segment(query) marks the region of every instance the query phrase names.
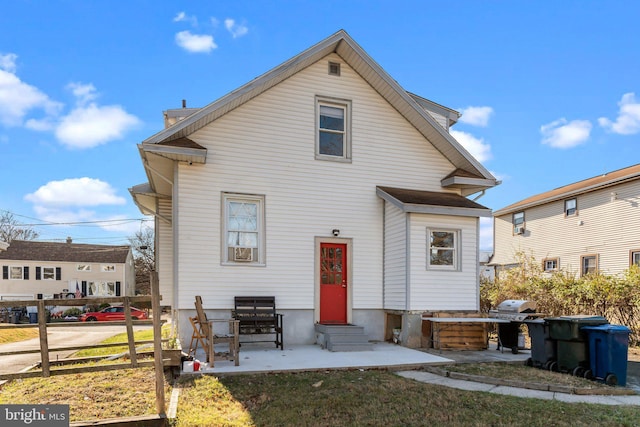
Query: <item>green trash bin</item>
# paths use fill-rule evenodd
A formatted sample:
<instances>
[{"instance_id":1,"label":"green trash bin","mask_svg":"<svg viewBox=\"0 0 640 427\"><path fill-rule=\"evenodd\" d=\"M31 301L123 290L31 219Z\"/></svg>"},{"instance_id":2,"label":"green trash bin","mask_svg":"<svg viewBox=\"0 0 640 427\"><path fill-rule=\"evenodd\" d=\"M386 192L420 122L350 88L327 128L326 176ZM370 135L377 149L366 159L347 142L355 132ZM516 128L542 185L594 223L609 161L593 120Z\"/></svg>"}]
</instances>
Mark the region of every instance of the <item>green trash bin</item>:
<instances>
[{"instance_id":1,"label":"green trash bin","mask_svg":"<svg viewBox=\"0 0 640 427\"><path fill-rule=\"evenodd\" d=\"M587 378L591 378L592 372L590 368L589 350L588 339L586 333L580 329L584 326L594 326L606 324L608 323L607 319L601 316L576 315L551 318L545 318L549 325L550 338L557 341L557 362L553 362L550 367L551 370L569 373L573 375Z\"/></svg>"}]
</instances>

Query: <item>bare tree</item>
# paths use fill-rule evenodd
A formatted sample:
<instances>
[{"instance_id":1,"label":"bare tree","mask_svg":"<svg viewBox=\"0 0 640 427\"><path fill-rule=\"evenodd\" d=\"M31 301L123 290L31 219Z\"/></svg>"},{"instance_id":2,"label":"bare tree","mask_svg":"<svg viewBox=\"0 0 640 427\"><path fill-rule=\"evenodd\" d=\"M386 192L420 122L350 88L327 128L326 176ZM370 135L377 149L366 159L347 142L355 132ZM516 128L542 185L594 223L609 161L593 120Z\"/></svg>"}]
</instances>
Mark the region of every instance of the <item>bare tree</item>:
<instances>
[{"instance_id":1,"label":"bare tree","mask_svg":"<svg viewBox=\"0 0 640 427\"><path fill-rule=\"evenodd\" d=\"M12 213L8 211L0 211L0 240L9 243L13 240L34 240L40 236L38 232L29 226L25 226L19 223Z\"/></svg>"},{"instance_id":2,"label":"bare tree","mask_svg":"<svg viewBox=\"0 0 640 427\"><path fill-rule=\"evenodd\" d=\"M143 227L132 236L129 237L128 240L133 250L135 270L136 270L136 293L148 295L150 293L150 274L155 268L155 234L153 229L149 227Z\"/></svg>"}]
</instances>

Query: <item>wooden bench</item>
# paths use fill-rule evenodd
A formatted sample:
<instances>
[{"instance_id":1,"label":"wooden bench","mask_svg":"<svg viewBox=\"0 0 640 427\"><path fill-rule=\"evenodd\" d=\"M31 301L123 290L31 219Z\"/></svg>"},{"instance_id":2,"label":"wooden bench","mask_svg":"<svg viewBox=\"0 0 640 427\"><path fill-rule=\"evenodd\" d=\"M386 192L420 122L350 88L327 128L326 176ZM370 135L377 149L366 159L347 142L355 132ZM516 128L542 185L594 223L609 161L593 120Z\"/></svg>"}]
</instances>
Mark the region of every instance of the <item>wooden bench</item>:
<instances>
[{"instance_id":1,"label":"wooden bench","mask_svg":"<svg viewBox=\"0 0 640 427\"><path fill-rule=\"evenodd\" d=\"M275 296L235 296L235 308L232 315L234 319L239 320L239 331L240 335L275 335L274 339L240 341L240 343L267 342L273 342L283 351L283 315L276 313Z\"/></svg>"}]
</instances>

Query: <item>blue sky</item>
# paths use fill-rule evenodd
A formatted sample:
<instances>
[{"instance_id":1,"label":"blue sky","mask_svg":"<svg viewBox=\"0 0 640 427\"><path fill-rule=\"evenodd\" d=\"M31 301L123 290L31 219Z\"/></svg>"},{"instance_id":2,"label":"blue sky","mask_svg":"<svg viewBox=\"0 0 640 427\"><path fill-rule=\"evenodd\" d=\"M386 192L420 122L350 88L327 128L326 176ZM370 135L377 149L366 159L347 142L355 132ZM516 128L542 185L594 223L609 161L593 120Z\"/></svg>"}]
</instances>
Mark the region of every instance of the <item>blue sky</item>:
<instances>
[{"instance_id":1,"label":"blue sky","mask_svg":"<svg viewBox=\"0 0 640 427\"><path fill-rule=\"evenodd\" d=\"M3 5L0 20L0 208L11 212L21 223L33 225L44 240L72 238L75 242L121 244L145 223L126 189L147 180L135 145L163 128L162 110L180 107L183 98L189 107L204 106L343 28L401 85L409 91L464 113L452 134L502 182L477 201L494 211L531 195L637 163L640 138L640 1L559 1L320 1L56 1L14 0ZM482 249L492 248L491 223L482 222Z\"/></svg>"}]
</instances>

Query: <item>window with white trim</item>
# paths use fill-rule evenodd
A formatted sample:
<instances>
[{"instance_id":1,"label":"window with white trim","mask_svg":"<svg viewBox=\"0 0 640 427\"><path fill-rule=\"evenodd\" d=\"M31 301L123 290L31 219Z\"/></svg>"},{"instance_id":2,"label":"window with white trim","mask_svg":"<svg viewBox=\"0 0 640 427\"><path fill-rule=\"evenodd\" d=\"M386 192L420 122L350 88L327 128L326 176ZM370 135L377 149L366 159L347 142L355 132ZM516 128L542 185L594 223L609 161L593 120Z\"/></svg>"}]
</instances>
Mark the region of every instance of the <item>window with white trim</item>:
<instances>
[{"instance_id":1,"label":"window with white trim","mask_svg":"<svg viewBox=\"0 0 640 427\"><path fill-rule=\"evenodd\" d=\"M55 267L42 267L42 280L56 280Z\"/></svg>"},{"instance_id":2,"label":"window with white trim","mask_svg":"<svg viewBox=\"0 0 640 427\"><path fill-rule=\"evenodd\" d=\"M525 217L524 212L518 212L513 214L512 218L513 228L513 233L516 234L522 234L524 229L525 221Z\"/></svg>"},{"instance_id":3,"label":"window with white trim","mask_svg":"<svg viewBox=\"0 0 640 427\"><path fill-rule=\"evenodd\" d=\"M636 265L640 266L640 250L635 250L630 252L630 265Z\"/></svg>"},{"instance_id":4,"label":"window with white trim","mask_svg":"<svg viewBox=\"0 0 640 427\"><path fill-rule=\"evenodd\" d=\"M433 269L454 270L458 270L458 249L459 232L455 230L437 229L428 229L428 244L427 267Z\"/></svg>"},{"instance_id":5,"label":"window with white trim","mask_svg":"<svg viewBox=\"0 0 640 427\"><path fill-rule=\"evenodd\" d=\"M78 264L76 268L77 271L86 272L90 272L91 270L91 265L89 264Z\"/></svg>"},{"instance_id":6,"label":"window with white trim","mask_svg":"<svg viewBox=\"0 0 640 427\"><path fill-rule=\"evenodd\" d=\"M351 103L350 101L319 97L316 97L316 125L317 129L316 136L316 158L327 160L338 160L347 161L351 159L351 130L350 117Z\"/></svg>"},{"instance_id":7,"label":"window with white trim","mask_svg":"<svg viewBox=\"0 0 640 427\"><path fill-rule=\"evenodd\" d=\"M575 216L577 213L577 202L576 198L571 198L573 199L569 199L565 200L564 205L565 209L565 216Z\"/></svg>"},{"instance_id":8,"label":"window with white trim","mask_svg":"<svg viewBox=\"0 0 640 427\"><path fill-rule=\"evenodd\" d=\"M115 272L116 270L116 266L113 264L105 264L101 265L101 271L104 272Z\"/></svg>"},{"instance_id":9,"label":"window with white trim","mask_svg":"<svg viewBox=\"0 0 640 427\"><path fill-rule=\"evenodd\" d=\"M116 282L97 282L91 281L87 283L87 296L117 296L116 287Z\"/></svg>"},{"instance_id":10,"label":"window with white trim","mask_svg":"<svg viewBox=\"0 0 640 427\"><path fill-rule=\"evenodd\" d=\"M223 193L224 238L223 247L223 263L229 263L246 265L265 264L264 246L264 196Z\"/></svg>"},{"instance_id":11,"label":"window with white trim","mask_svg":"<svg viewBox=\"0 0 640 427\"><path fill-rule=\"evenodd\" d=\"M558 269L559 261L558 263L558 258L548 258L550 259L545 259L543 262L544 271L547 272L557 271Z\"/></svg>"},{"instance_id":12,"label":"window with white trim","mask_svg":"<svg viewBox=\"0 0 640 427\"><path fill-rule=\"evenodd\" d=\"M9 279L14 280L23 280L24 269L20 266L10 266L9 268L10 276L9 274Z\"/></svg>"}]
</instances>

